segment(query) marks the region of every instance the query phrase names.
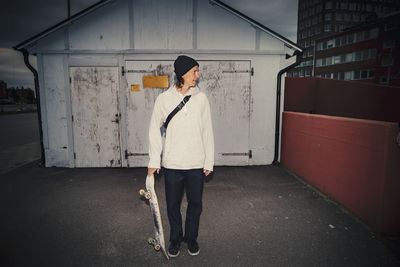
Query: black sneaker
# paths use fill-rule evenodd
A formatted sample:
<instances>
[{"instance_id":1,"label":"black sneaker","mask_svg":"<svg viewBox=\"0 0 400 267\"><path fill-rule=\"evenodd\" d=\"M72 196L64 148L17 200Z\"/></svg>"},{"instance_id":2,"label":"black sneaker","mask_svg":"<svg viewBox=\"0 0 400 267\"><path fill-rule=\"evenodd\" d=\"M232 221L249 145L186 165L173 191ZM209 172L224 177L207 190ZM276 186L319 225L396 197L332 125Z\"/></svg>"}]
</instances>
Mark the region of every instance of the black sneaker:
<instances>
[{"instance_id":1,"label":"black sneaker","mask_svg":"<svg viewBox=\"0 0 400 267\"><path fill-rule=\"evenodd\" d=\"M191 256L195 256L199 254L200 250L199 246L196 240L194 240L189 242L188 243L188 252Z\"/></svg>"},{"instance_id":2,"label":"black sneaker","mask_svg":"<svg viewBox=\"0 0 400 267\"><path fill-rule=\"evenodd\" d=\"M173 258L178 256L180 252L180 242L178 241L174 241L172 242L171 242L169 247L168 249L168 253L169 257Z\"/></svg>"}]
</instances>

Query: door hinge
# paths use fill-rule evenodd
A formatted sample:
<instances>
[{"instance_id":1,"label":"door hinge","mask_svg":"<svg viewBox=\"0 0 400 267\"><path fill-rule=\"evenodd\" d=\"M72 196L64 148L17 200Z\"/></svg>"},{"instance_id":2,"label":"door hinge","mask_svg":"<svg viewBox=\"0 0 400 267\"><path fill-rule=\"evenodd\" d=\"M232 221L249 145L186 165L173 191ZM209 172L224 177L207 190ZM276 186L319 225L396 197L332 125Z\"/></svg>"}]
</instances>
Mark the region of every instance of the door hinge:
<instances>
[{"instance_id":1,"label":"door hinge","mask_svg":"<svg viewBox=\"0 0 400 267\"><path fill-rule=\"evenodd\" d=\"M71 85L72 81L71 77L69 77L69 78L69 82Z\"/></svg>"},{"instance_id":2,"label":"door hinge","mask_svg":"<svg viewBox=\"0 0 400 267\"><path fill-rule=\"evenodd\" d=\"M74 120L74 116L72 114L72 123Z\"/></svg>"},{"instance_id":3,"label":"door hinge","mask_svg":"<svg viewBox=\"0 0 400 267\"><path fill-rule=\"evenodd\" d=\"M221 153L222 156L248 156L251 160L252 156L252 150L249 150L248 153Z\"/></svg>"},{"instance_id":4,"label":"door hinge","mask_svg":"<svg viewBox=\"0 0 400 267\"><path fill-rule=\"evenodd\" d=\"M124 66L120 67L122 68L121 73L123 77L125 74L125 70Z\"/></svg>"},{"instance_id":5,"label":"door hinge","mask_svg":"<svg viewBox=\"0 0 400 267\"><path fill-rule=\"evenodd\" d=\"M252 66L251 71L251 76L254 76L254 68Z\"/></svg>"},{"instance_id":6,"label":"door hinge","mask_svg":"<svg viewBox=\"0 0 400 267\"><path fill-rule=\"evenodd\" d=\"M128 157L133 156L147 156L150 154L146 153L133 153L127 151L127 150L123 151L126 153L124 153L125 155L125 159L128 159Z\"/></svg>"},{"instance_id":7,"label":"door hinge","mask_svg":"<svg viewBox=\"0 0 400 267\"><path fill-rule=\"evenodd\" d=\"M76 153L74 151L74 159L76 159Z\"/></svg>"}]
</instances>

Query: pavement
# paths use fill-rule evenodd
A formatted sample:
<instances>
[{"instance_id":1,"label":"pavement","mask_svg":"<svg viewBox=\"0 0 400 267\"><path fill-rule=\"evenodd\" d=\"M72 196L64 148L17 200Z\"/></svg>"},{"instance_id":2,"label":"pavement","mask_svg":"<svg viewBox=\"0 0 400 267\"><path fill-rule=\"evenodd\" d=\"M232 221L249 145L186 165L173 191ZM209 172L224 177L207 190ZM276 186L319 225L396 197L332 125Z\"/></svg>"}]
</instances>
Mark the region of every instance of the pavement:
<instances>
[{"instance_id":1,"label":"pavement","mask_svg":"<svg viewBox=\"0 0 400 267\"><path fill-rule=\"evenodd\" d=\"M0 207L2 218L0 222L0 252L1 266L400 266L400 259L381 237L377 236L353 215L303 182L283 167L275 166L229 167L216 167L214 175L205 183L203 205L198 242L201 248L200 255L194 257L189 255L184 244L178 257L169 261L147 244L147 238L153 235L153 224L148 203L139 199L138 190L144 187L146 168L74 168L41 168L36 161L0 174ZM169 229L165 206L164 179L161 175L155 183L168 240ZM184 199L182 209L183 215L187 204Z\"/></svg>"}]
</instances>

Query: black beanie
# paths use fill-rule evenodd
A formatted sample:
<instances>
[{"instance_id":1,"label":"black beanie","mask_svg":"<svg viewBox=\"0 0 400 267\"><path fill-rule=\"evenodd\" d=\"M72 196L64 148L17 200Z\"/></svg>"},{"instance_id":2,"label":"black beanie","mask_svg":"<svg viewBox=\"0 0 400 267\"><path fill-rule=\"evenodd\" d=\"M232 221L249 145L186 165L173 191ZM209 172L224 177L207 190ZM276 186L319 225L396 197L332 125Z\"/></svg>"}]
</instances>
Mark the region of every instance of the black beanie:
<instances>
[{"instance_id":1,"label":"black beanie","mask_svg":"<svg viewBox=\"0 0 400 267\"><path fill-rule=\"evenodd\" d=\"M178 56L174 63L174 69L176 76L180 78L181 77L191 69L195 66L199 66L198 62L192 58L189 57L184 55L180 55L182 56Z\"/></svg>"}]
</instances>

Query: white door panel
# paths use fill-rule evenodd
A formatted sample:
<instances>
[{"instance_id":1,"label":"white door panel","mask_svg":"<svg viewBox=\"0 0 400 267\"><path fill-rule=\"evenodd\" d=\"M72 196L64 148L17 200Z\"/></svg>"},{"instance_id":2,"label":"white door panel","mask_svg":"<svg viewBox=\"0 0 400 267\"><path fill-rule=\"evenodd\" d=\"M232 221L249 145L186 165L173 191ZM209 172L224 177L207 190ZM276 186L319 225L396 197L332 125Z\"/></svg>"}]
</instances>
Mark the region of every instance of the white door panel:
<instances>
[{"instance_id":1,"label":"white door panel","mask_svg":"<svg viewBox=\"0 0 400 267\"><path fill-rule=\"evenodd\" d=\"M119 86L118 81L118 68L114 67L70 67L71 89L71 97L73 121L75 164L76 167L121 167L121 162L119 118L118 90Z\"/></svg>"},{"instance_id":2,"label":"white door panel","mask_svg":"<svg viewBox=\"0 0 400 267\"><path fill-rule=\"evenodd\" d=\"M200 67L200 76L199 87L208 97L211 107L215 141L215 165L247 165L249 158L250 84L250 61L199 61ZM155 100L159 94L166 90L166 88L143 88L142 80L144 75L160 76L165 75L169 76L169 85L174 83L173 61L126 61L126 77L128 86L127 90L126 105L127 109L126 113L127 149L126 153L128 166L148 166L148 128ZM140 85L140 91L131 91L131 85Z\"/></svg>"}]
</instances>

